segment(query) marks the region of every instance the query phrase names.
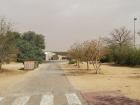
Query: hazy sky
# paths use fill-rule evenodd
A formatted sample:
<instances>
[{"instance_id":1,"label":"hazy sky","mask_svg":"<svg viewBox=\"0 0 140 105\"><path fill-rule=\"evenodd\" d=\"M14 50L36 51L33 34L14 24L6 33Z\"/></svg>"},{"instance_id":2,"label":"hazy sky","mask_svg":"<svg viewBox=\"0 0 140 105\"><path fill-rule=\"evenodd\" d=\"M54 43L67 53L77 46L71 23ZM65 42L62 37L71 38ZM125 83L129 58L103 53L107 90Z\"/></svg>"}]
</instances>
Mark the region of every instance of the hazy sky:
<instances>
[{"instance_id":1,"label":"hazy sky","mask_svg":"<svg viewBox=\"0 0 140 105\"><path fill-rule=\"evenodd\" d=\"M77 42L83 41L89 39L94 39L99 37L108 36L111 31L115 28L118 28L122 26L126 26L129 29L133 31L133 18L135 17L139 18L136 23L137 29L138 32L140 29L140 0L0 0L0 16L4 16L9 19L15 24L15 29L18 31L22 32L30 30L35 31L44 35L45 35L46 39L47 47L48 50L65 50L69 48L72 43ZM138 39L137 37L137 42L140 42L140 38Z\"/></svg>"}]
</instances>

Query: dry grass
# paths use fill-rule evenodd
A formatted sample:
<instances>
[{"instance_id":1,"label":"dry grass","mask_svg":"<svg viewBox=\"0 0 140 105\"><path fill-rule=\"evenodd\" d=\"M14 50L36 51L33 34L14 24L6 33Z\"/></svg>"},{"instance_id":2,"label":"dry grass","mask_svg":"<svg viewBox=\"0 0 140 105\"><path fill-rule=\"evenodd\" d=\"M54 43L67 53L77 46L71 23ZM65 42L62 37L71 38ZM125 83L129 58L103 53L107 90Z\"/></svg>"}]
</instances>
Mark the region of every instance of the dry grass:
<instances>
[{"instance_id":1,"label":"dry grass","mask_svg":"<svg viewBox=\"0 0 140 105\"><path fill-rule=\"evenodd\" d=\"M1 92L6 90L6 89L12 85L16 84L17 82L24 78L24 74L26 74L26 72L19 69L23 68L23 64L21 63L11 63L9 64L5 64L2 66L3 70L4 71L0 72L0 88Z\"/></svg>"},{"instance_id":2,"label":"dry grass","mask_svg":"<svg viewBox=\"0 0 140 105\"><path fill-rule=\"evenodd\" d=\"M65 70L67 76L70 81L75 88L82 91L87 92L107 91L119 91L126 96L127 96L134 99L139 99L140 101L140 68L128 67L115 66L106 64L102 65L102 69L101 74L99 74L97 75L90 71L85 71L86 65L84 64L80 65L83 67L79 68L82 70L75 70L76 67L74 65L64 64L62 66ZM91 68L93 67L90 64Z\"/></svg>"},{"instance_id":3,"label":"dry grass","mask_svg":"<svg viewBox=\"0 0 140 105\"><path fill-rule=\"evenodd\" d=\"M3 94L5 95L5 93L8 93L6 92L12 90L11 86L12 87L21 82L28 80L28 78L29 78L38 74L38 70L26 71L22 70L24 66L22 63L9 63L11 64L7 64L3 65L3 67L4 71L0 73L0 95L4 95ZM45 67L47 65L45 64L41 64L39 68L41 67Z\"/></svg>"}]
</instances>

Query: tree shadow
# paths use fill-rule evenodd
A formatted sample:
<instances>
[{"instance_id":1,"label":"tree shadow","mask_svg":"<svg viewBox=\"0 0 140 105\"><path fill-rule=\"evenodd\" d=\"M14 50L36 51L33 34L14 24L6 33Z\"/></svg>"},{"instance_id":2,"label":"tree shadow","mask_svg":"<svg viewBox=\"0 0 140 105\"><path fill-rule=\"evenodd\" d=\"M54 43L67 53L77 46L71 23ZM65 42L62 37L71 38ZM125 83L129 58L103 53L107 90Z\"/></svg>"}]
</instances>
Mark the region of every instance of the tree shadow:
<instances>
[{"instance_id":1,"label":"tree shadow","mask_svg":"<svg viewBox=\"0 0 140 105\"><path fill-rule=\"evenodd\" d=\"M21 73L18 71L24 71L24 69L22 68L15 70L11 69L7 69L3 68L0 70L0 74L14 74Z\"/></svg>"},{"instance_id":2,"label":"tree shadow","mask_svg":"<svg viewBox=\"0 0 140 105\"><path fill-rule=\"evenodd\" d=\"M87 70L85 69L77 69L79 70L75 69L67 69L69 70L64 69L66 70L64 74L61 75L66 76L77 76L88 75L86 74L91 75L97 75L95 71L94 70L94 69ZM104 75L104 73L99 73L100 75Z\"/></svg>"},{"instance_id":3,"label":"tree shadow","mask_svg":"<svg viewBox=\"0 0 140 105\"><path fill-rule=\"evenodd\" d=\"M130 65L124 65L111 63L106 63L102 65L108 65L114 67L123 67L136 68L140 68L140 65L134 65L136 66Z\"/></svg>"},{"instance_id":4,"label":"tree shadow","mask_svg":"<svg viewBox=\"0 0 140 105\"><path fill-rule=\"evenodd\" d=\"M140 75L137 75L133 76L128 76L128 78L135 79L140 79Z\"/></svg>"}]
</instances>

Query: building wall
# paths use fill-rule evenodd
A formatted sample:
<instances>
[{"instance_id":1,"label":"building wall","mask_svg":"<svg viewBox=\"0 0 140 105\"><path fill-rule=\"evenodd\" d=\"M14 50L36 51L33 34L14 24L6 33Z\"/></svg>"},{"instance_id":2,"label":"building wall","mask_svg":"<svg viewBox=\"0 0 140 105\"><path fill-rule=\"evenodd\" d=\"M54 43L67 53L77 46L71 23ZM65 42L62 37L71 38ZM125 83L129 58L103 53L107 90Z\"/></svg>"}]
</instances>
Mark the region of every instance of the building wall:
<instances>
[{"instance_id":1,"label":"building wall","mask_svg":"<svg viewBox=\"0 0 140 105\"><path fill-rule=\"evenodd\" d=\"M45 52L46 57L46 61L51 60L51 59L55 54L56 53L50 52Z\"/></svg>"}]
</instances>

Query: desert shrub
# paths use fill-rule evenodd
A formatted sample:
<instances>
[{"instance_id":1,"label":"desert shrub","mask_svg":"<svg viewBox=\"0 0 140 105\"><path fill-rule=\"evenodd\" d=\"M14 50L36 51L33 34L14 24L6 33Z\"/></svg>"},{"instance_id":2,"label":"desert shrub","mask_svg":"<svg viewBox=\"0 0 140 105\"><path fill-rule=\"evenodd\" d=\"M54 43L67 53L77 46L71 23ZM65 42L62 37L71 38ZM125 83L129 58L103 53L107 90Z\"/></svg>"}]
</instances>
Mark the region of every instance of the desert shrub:
<instances>
[{"instance_id":1,"label":"desert shrub","mask_svg":"<svg viewBox=\"0 0 140 105\"><path fill-rule=\"evenodd\" d=\"M109 48L111 49L109 53L106 55L102 57L101 62L104 62L102 63L107 62L114 62L116 64L125 65L129 65L133 66L136 65L140 65L140 48L136 48L130 47L126 46L128 47L125 46L123 47L117 47L113 49Z\"/></svg>"},{"instance_id":2,"label":"desert shrub","mask_svg":"<svg viewBox=\"0 0 140 105\"><path fill-rule=\"evenodd\" d=\"M104 56L103 56L100 61L103 63L109 62L113 62L113 58L112 54L108 54Z\"/></svg>"},{"instance_id":3,"label":"desert shrub","mask_svg":"<svg viewBox=\"0 0 140 105\"><path fill-rule=\"evenodd\" d=\"M132 48L127 47L129 48L127 48L126 47L122 48L121 49L119 48L115 49L114 53L112 54L113 56L113 60L116 64L127 65L140 65L140 49Z\"/></svg>"},{"instance_id":4,"label":"desert shrub","mask_svg":"<svg viewBox=\"0 0 140 105\"><path fill-rule=\"evenodd\" d=\"M70 60L69 63L70 64L76 64L78 62L74 60Z\"/></svg>"},{"instance_id":5,"label":"desert shrub","mask_svg":"<svg viewBox=\"0 0 140 105\"><path fill-rule=\"evenodd\" d=\"M131 65L140 65L140 49L129 49L128 52L127 61L126 59L126 64Z\"/></svg>"}]
</instances>

